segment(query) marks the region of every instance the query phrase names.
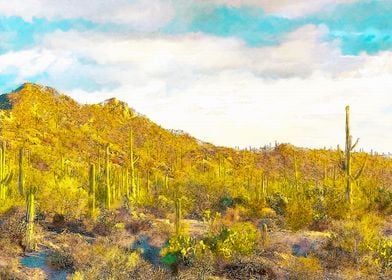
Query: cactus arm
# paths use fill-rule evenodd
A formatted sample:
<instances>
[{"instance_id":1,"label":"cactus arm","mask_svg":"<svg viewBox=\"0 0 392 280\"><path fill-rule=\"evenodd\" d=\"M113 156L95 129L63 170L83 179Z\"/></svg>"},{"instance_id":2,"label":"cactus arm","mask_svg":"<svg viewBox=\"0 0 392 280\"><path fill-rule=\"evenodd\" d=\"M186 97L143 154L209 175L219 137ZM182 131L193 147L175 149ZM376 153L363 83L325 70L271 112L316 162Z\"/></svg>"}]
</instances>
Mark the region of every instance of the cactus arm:
<instances>
[{"instance_id":1,"label":"cactus arm","mask_svg":"<svg viewBox=\"0 0 392 280\"><path fill-rule=\"evenodd\" d=\"M352 146L351 144L351 149L349 150L353 151L358 144L359 143L359 139L358 137L356 141Z\"/></svg>"},{"instance_id":2,"label":"cactus arm","mask_svg":"<svg viewBox=\"0 0 392 280\"><path fill-rule=\"evenodd\" d=\"M367 155L360 169L354 177L355 180L357 180L362 174L366 166L368 158L368 157Z\"/></svg>"}]
</instances>

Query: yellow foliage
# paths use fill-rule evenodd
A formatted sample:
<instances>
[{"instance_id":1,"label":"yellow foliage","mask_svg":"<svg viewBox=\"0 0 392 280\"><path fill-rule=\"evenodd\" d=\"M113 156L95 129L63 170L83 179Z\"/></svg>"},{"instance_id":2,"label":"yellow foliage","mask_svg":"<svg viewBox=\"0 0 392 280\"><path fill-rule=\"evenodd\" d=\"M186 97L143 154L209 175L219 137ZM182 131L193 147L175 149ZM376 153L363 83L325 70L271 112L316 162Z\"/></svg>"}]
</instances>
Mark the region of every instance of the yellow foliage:
<instances>
[{"instance_id":1,"label":"yellow foliage","mask_svg":"<svg viewBox=\"0 0 392 280\"><path fill-rule=\"evenodd\" d=\"M294 258L291 263L289 269L290 270L289 279L298 280L314 280L323 279L324 270L320 263L320 261L316 258L312 257L308 258L302 257L298 257L300 258Z\"/></svg>"}]
</instances>

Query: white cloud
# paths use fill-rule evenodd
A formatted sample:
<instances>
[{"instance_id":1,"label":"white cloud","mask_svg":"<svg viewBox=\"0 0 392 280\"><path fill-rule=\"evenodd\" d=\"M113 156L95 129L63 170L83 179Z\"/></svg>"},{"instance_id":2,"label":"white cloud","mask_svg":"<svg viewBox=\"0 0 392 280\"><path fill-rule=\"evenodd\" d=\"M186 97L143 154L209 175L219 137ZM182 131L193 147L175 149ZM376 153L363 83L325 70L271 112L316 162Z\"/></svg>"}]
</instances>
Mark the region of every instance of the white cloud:
<instances>
[{"instance_id":1,"label":"white cloud","mask_svg":"<svg viewBox=\"0 0 392 280\"><path fill-rule=\"evenodd\" d=\"M207 0L207 1L218 4L223 4L236 7L245 6L256 6L261 8L267 13L279 15L290 18L298 17L311 14L317 12L327 9L331 9L337 5L348 3L357 2L360 0L295 0L297 1L289 0Z\"/></svg>"},{"instance_id":2,"label":"white cloud","mask_svg":"<svg viewBox=\"0 0 392 280\"><path fill-rule=\"evenodd\" d=\"M136 0L132 1L126 0L113 0L109 1L105 0L33 0L0 0L0 14L7 16L19 16L30 22L34 17L45 18L50 20L67 19L77 19L81 18L98 23L108 23L125 24L137 30L144 31L153 31L163 26L169 22L174 15L174 9L170 1L164 0Z\"/></svg>"},{"instance_id":3,"label":"white cloud","mask_svg":"<svg viewBox=\"0 0 392 280\"><path fill-rule=\"evenodd\" d=\"M344 106L349 103L352 107L353 136L361 137L361 145L369 149L373 148L383 151L392 151L391 142L392 118L390 93L392 89L392 52L386 52L376 56L363 55L350 57L342 55L337 42L325 42L321 39L327 32L326 28L309 25L287 35L278 46L251 48L241 41L233 38L220 38L199 34L165 37L119 37L92 33L60 32L47 35L38 47L32 50L0 55L0 72L5 71L7 65L16 65L25 78L44 70L50 78L42 82L68 92L72 96L82 102L97 102L113 96L128 102L134 108L165 127L185 130L201 139L224 145L259 146L273 141L290 142L302 146L333 146L343 142L344 124ZM104 89L87 93L81 89L67 88L70 78L81 76L103 85L117 84L116 89Z\"/></svg>"},{"instance_id":4,"label":"white cloud","mask_svg":"<svg viewBox=\"0 0 392 280\"><path fill-rule=\"evenodd\" d=\"M306 25L287 35L278 46L250 48L240 39L232 38L221 38L200 34L190 34L178 36L131 37L125 38L88 32L57 32L43 38L42 47L53 50L69 50L75 55L92 59L101 65L122 65L147 76L160 77L174 75L185 75L205 74L218 71L250 71L255 75L270 78L276 78L296 76L306 77L318 72L334 76L351 74L367 57L351 57L343 56L338 47L338 42L322 42L322 38L328 33L326 27L320 26Z\"/></svg>"}]
</instances>

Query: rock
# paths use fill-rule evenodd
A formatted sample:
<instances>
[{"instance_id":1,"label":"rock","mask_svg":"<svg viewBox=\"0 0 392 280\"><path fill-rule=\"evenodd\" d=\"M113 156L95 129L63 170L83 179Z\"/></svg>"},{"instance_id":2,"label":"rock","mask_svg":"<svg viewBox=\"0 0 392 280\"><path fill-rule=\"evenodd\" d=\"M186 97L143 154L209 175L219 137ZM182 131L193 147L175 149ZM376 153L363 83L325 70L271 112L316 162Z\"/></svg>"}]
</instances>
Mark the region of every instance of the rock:
<instances>
[{"instance_id":1,"label":"rock","mask_svg":"<svg viewBox=\"0 0 392 280\"><path fill-rule=\"evenodd\" d=\"M302 239L297 243L292 246L292 254L297 257L307 257L309 253L313 248L314 247L312 243L308 240L306 239Z\"/></svg>"}]
</instances>

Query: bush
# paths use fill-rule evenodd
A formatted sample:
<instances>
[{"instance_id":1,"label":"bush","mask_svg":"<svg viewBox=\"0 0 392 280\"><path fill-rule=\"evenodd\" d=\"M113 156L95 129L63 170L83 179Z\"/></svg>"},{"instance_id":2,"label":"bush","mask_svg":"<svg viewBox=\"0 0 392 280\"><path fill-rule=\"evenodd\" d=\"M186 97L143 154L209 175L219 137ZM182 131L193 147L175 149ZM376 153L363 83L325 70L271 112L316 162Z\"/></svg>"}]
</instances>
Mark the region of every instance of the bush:
<instances>
[{"instance_id":1,"label":"bush","mask_svg":"<svg viewBox=\"0 0 392 280\"><path fill-rule=\"evenodd\" d=\"M388 216L388 214L392 214L392 191L382 188L379 188L376 193L375 198L375 203L377 204L378 208L378 210L385 212Z\"/></svg>"},{"instance_id":2,"label":"bush","mask_svg":"<svg viewBox=\"0 0 392 280\"><path fill-rule=\"evenodd\" d=\"M42 191L38 192L41 210L47 213L56 213L64 215L66 219L75 219L80 218L83 213L84 215L87 208L88 199L88 195L86 191L80 187L80 183L75 179L68 177L64 177L66 178L61 179L54 184L54 186L49 182L46 183Z\"/></svg>"},{"instance_id":3,"label":"bush","mask_svg":"<svg viewBox=\"0 0 392 280\"><path fill-rule=\"evenodd\" d=\"M391 270L392 273L392 240L390 239L382 239L374 250L376 254L376 264L380 266L382 269Z\"/></svg>"},{"instance_id":4,"label":"bush","mask_svg":"<svg viewBox=\"0 0 392 280\"><path fill-rule=\"evenodd\" d=\"M335 255L341 258L346 256L350 262L358 263L363 256L370 253L370 254L377 255L377 248L379 248L378 244L380 244L381 236L379 230L380 225L382 222L380 218L373 214L368 214L360 220L342 221L334 222L332 225L333 232L329 246L336 252Z\"/></svg>"},{"instance_id":5,"label":"bush","mask_svg":"<svg viewBox=\"0 0 392 280\"><path fill-rule=\"evenodd\" d=\"M302 279L310 280L314 280L323 279L323 276L324 272L319 260L316 258L312 258L298 257L300 258L295 258L291 263L290 268L290 272L289 279L298 280L304 280Z\"/></svg>"},{"instance_id":6,"label":"bush","mask_svg":"<svg viewBox=\"0 0 392 280\"><path fill-rule=\"evenodd\" d=\"M311 203L307 200L297 201L299 200L294 200L289 203L288 204L286 210L286 222L289 227L293 230L296 231L312 224L313 220L313 211Z\"/></svg>"},{"instance_id":7,"label":"bush","mask_svg":"<svg viewBox=\"0 0 392 280\"><path fill-rule=\"evenodd\" d=\"M53 268L57 270L66 269L72 269L74 260L70 254L59 251L54 251L49 255L47 259L47 263Z\"/></svg>"},{"instance_id":8,"label":"bush","mask_svg":"<svg viewBox=\"0 0 392 280\"><path fill-rule=\"evenodd\" d=\"M25 239L26 226L25 219L25 210L21 207L14 207L10 209L5 213L1 216L0 233L1 239L7 239L11 242L15 244L22 245Z\"/></svg>"},{"instance_id":9,"label":"bush","mask_svg":"<svg viewBox=\"0 0 392 280\"><path fill-rule=\"evenodd\" d=\"M98 279L133 279L129 277L135 270L140 261L140 257L137 253L133 253L116 246L99 243L92 246L85 246L83 251L75 253L80 254L84 257L82 264L78 262L77 270L73 276L73 279L83 279L87 280ZM78 261L81 257L75 256Z\"/></svg>"},{"instance_id":10,"label":"bush","mask_svg":"<svg viewBox=\"0 0 392 280\"><path fill-rule=\"evenodd\" d=\"M261 258L248 257L244 258L243 257L235 259L224 267L224 276L230 279L236 279L240 280L245 279L277 279L277 275L276 275L271 267Z\"/></svg>"},{"instance_id":11,"label":"bush","mask_svg":"<svg viewBox=\"0 0 392 280\"><path fill-rule=\"evenodd\" d=\"M152 224L151 221L139 219L138 220L134 220L128 223L126 223L125 228L127 231L133 234L137 234L141 232L141 231L145 231L150 229L152 228Z\"/></svg>"},{"instance_id":12,"label":"bush","mask_svg":"<svg viewBox=\"0 0 392 280\"><path fill-rule=\"evenodd\" d=\"M181 233L183 234L175 235L168 240L168 246L162 249L160 253L162 257L162 263L169 266L177 266L182 263L183 264L188 263L195 253L195 247L194 249L195 241L192 237L187 234Z\"/></svg>"},{"instance_id":13,"label":"bush","mask_svg":"<svg viewBox=\"0 0 392 280\"><path fill-rule=\"evenodd\" d=\"M256 245L259 239L259 233L256 227L252 223L247 222L243 223L238 223L228 228L223 228L217 235L208 237L206 240L206 244L212 249L212 251L227 258L231 258L235 255L250 255L255 251Z\"/></svg>"},{"instance_id":14,"label":"bush","mask_svg":"<svg viewBox=\"0 0 392 280\"><path fill-rule=\"evenodd\" d=\"M282 194L278 192L277 192L267 198L267 200L268 205L278 214L280 215L284 215L286 211L286 207L288 203L288 199Z\"/></svg>"}]
</instances>

